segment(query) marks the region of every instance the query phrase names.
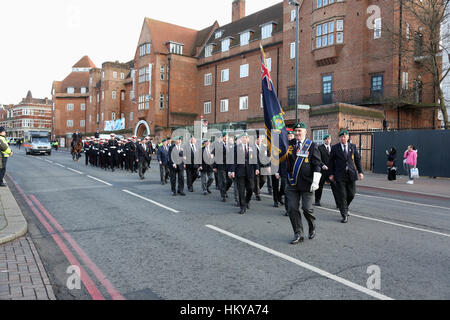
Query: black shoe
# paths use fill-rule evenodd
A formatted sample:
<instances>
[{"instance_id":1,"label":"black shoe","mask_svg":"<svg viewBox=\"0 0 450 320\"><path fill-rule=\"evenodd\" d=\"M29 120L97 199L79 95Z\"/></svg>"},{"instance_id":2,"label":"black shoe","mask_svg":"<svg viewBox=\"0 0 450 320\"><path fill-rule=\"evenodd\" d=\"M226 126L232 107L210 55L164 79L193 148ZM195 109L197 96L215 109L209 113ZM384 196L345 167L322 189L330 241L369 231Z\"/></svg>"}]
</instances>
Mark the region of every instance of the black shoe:
<instances>
[{"instance_id":1,"label":"black shoe","mask_svg":"<svg viewBox=\"0 0 450 320\"><path fill-rule=\"evenodd\" d=\"M246 209L244 208L242 208L239 213L240 214L242 215L246 213Z\"/></svg>"},{"instance_id":2,"label":"black shoe","mask_svg":"<svg viewBox=\"0 0 450 320\"><path fill-rule=\"evenodd\" d=\"M279 207L279 203L278 202L274 202L274 207L277 208Z\"/></svg>"},{"instance_id":3,"label":"black shoe","mask_svg":"<svg viewBox=\"0 0 450 320\"><path fill-rule=\"evenodd\" d=\"M3 183L1 185L0 183L0 187L7 187L7 185Z\"/></svg>"},{"instance_id":4,"label":"black shoe","mask_svg":"<svg viewBox=\"0 0 450 320\"><path fill-rule=\"evenodd\" d=\"M249 211L250 208L249 203L248 205L247 203L246 207Z\"/></svg>"},{"instance_id":5,"label":"black shoe","mask_svg":"<svg viewBox=\"0 0 450 320\"><path fill-rule=\"evenodd\" d=\"M225 198L228 198L228 194L227 195L226 193Z\"/></svg>"},{"instance_id":6,"label":"black shoe","mask_svg":"<svg viewBox=\"0 0 450 320\"><path fill-rule=\"evenodd\" d=\"M314 205L315 206L321 207L321 203L318 201L316 201Z\"/></svg>"},{"instance_id":7,"label":"black shoe","mask_svg":"<svg viewBox=\"0 0 450 320\"><path fill-rule=\"evenodd\" d=\"M194 192L193 188L192 188L188 190L191 194L192 193Z\"/></svg>"},{"instance_id":8,"label":"black shoe","mask_svg":"<svg viewBox=\"0 0 450 320\"><path fill-rule=\"evenodd\" d=\"M262 201L260 196L258 194L256 197L257 202L258 201Z\"/></svg>"},{"instance_id":9,"label":"black shoe","mask_svg":"<svg viewBox=\"0 0 450 320\"><path fill-rule=\"evenodd\" d=\"M285 212L285 216L288 217L289 217L289 216L288 212Z\"/></svg>"},{"instance_id":10,"label":"black shoe","mask_svg":"<svg viewBox=\"0 0 450 320\"><path fill-rule=\"evenodd\" d=\"M207 193L211 194L212 193L208 187L207 189Z\"/></svg>"},{"instance_id":11,"label":"black shoe","mask_svg":"<svg viewBox=\"0 0 450 320\"><path fill-rule=\"evenodd\" d=\"M205 196L209 194L205 191L204 193L203 191L203 195L205 195Z\"/></svg>"},{"instance_id":12,"label":"black shoe","mask_svg":"<svg viewBox=\"0 0 450 320\"><path fill-rule=\"evenodd\" d=\"M237 207L241 207L240 206L239 202L235 202L235 206Z\"/></svg>"},{"instance_id":13,"label":"black shoe","mask_svg":"<svg viewBox=\"0 0 450 320\"><path fill-rule=\"evenodd\" d=\"M343 217L343 218L341 222L344 224L348 223L348 216L347 216Z\"/></svg>"},{"instance_id":14,"label":"black shoe","mask_svg":"<svg viewBox=\"0 0 450 320\"><path fill-rule=\"evenodd\" d=\"M295 234L294 238L291 242L292 245L296 245L300 243L304 242L304 237L299 234Z\"/></svg>"},{"instance_id":15,"label":"black shoe","mask_svg":"<svg viewBox=\"0 0 450 320\"><path fill-rule=\"evenodd\" d=\"M165 185L165 183L163 182L161 182L161 185Z\"/></svg>"},{"instance_id":16,"label":"black shoe","mask_svg":"<svg viewBox=\"0 0 450 320\"><path fill-rule=\"evenodd\" d=\"M273 195L273 191L271 190L269 190L268 193L268 195Z\"/></svg>"},{"instance_id":17,"label":"black shoe","mask_svg":"<svg viewBox=\"0 0 450 320\"><path fill-rule=\"evenodd\" d=\"M315 238L316 236L316 232L315 228L311 231L310 231L309 235L309 239L311 240Z\"/></svg>"},{"instance_id":18,"label":"black shoe","mask_svg":"<svg viewBox=\"0 0 450 320\"><path fill-rule=\"evenodd\" d=\"M224 197L222 197L221 202L226 202L226 198Z\"/></svg>"},{"instance_id":19,"label":"black shoe","mask_svg":"<svg viewBox=\"0 0 450 320\"><path fill-rule=\"evenodd\" d=\"M178 195L174 192L172 192L172 196L175 196Z\"/></svg>"},{"instance_id":20,"label":"black shoe","mask_svg":"<svg viewBox=\"0 0 450 320\"><path fill-rule=\"evenodd\" d=\"M186 196L187 195L183 192L178 192L178 194L182 196Z\"/></svg>"},{"instance_id":21,"label":"black shoe","mask_svg":"<svg viewBox=\"0 0 450 320\"><path fill-rule=\"evenodd\" d=\"M283 200L279 200L279 204L282 205L284 205L285 204Z\"/></svg>"}]
</instances>

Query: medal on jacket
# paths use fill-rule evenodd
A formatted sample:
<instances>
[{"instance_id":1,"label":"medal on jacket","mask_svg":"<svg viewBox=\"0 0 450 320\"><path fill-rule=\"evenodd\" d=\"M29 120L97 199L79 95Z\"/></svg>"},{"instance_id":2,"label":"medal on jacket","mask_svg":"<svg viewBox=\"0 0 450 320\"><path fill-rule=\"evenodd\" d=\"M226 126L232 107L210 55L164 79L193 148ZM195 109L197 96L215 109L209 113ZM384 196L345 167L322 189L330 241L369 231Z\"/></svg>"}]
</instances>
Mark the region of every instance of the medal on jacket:
<instances>
[{"instance_id":1,"label":"medal on jacket","mask_svg":"<svg viewBox=\"0 0 450 320\"><path fill-rule=\"evenodd\" d=\"M309 150L312 144L312 141L308 139L309 140L306 140L304 145L300 152L297 149L297 160L296 160L294 165L293 174L288 173L288 182L289 182L291 186L296 186L297 184L298 177L301 167L304 162L309 164Z\"/></svg>"}]
</instances>

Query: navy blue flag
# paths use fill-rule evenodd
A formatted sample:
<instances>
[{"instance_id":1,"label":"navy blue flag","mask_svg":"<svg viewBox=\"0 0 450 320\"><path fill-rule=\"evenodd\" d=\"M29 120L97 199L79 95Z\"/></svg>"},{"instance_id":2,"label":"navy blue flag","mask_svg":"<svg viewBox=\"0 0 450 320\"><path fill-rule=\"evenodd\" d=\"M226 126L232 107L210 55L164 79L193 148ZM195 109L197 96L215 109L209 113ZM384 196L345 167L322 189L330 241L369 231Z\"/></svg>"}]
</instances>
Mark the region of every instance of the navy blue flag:
<instances>
[{"instance_id":1,"label":"navy blue flag","mask_svg":"<svg viewBox=\"0 0 450 320\"><path fill-rule=\"evenodd\" d=\"M272 160L279 158L279 162L283 162L287 159L289 145L286 125L284 119L284 113L279 102L269 71L266 65L265 54L261 46L261 64L262 86L262 95L264 110L264 115L268 145L270 151L272 156ZM275 133L279 138L278 142L272 137L272 133Z\"/></svg>"}]
</instances>

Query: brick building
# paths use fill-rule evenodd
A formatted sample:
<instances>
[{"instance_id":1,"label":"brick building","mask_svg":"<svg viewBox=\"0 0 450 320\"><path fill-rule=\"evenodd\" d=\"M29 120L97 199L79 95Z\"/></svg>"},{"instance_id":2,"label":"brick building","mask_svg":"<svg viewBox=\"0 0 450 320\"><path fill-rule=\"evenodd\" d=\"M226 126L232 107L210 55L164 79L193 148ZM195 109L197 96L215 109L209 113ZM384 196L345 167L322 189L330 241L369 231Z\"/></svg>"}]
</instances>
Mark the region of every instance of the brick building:
<instances>
[{"instance_id":1,"label":"brick building","mask_svg":"<svg viewBox=\"0 0 450 320\"><path fill-rule=\"evenodd\" d=\"M86 132L87 128L86 118L88 119L87 109L88 107L90 94L89 90L90 70L97 68L88 56L84 56L81 60L76 63L72 68L72 72L62 81L54 81L52 87L52 99L54 104L53 119L53 127L52 138L58 137L64 139L69 138L78 129L81 133Z\"/></svg>"},{"instance_id":2,"label":"brick building","mask_svg":"<svg viewBox=\"0 0 450 320\"><path fill-rule=\"evenodd\" d=\"M31 91L28 91L27 96L19 103L15 105L10 105L3 108L0 113L1 115L0 125L6 128L8 137L18 137L23 138L28 131L47 131L50 133L52 125L52 101L47 98L41 99L37 98L33 98Z\"/></svg>"}]
</instances>

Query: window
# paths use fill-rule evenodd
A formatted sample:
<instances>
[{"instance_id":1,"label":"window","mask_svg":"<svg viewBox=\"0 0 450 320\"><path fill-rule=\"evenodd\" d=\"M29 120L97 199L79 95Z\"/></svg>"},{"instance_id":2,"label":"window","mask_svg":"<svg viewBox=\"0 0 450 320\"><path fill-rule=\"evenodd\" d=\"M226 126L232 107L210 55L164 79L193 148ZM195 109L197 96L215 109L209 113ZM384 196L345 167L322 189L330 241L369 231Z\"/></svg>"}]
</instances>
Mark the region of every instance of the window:
<instances>
[{"instance_id":1,"label":"window","mask_svg":"<svg viewBox=\"0 0 450 320\"><path fill-rule=\"evenodd\" d=\"M115 70L113 73L113 78L116 79L118 75L118 74Z\"/></svg>"},{"instance_id":2,"label":"window","mask_svg":"<svg viewBox=\"0 0 450 320\"><path fill-rule=\"evenodd\" d=\"M80 120L80 127L85 127L85 120Z\"/></svg>"},{"instance_id":3,"label":"window","mask_svg":"<svg viewBox=\"0 0 450 320\"><path fill-rule=\"evenodd\" d=\"M269 71L270 73L272 70L272 60L271 58L267 58L266 60L266 64L267 68Z\"/></svg>"},{"instance_id":4,"label":"window","mask_svg":"<svg viewBox=\"0 0 450 320\"><path fill-rule=\"evenodd\" d=\"M75 89L72 87L68 87L67 89L67 93L70 94L74 94L75 93Z\"/></svg>"},{"instance_id":5,"label":"window","mask_svg":"<svg viewBox=\"0 0 450 320\"><path fill-rule=\"evenodd\" d=\"M106 72L102 71L102 76L103 80L105 77L105 73Z\"/></svg>"},{"instance_id":6,"label":"window","mask_svg":"<svg viewBox=\"0 0 450 320\"><path fill-rule=\"evenodd\" d=\"M101 116L101 120L103 123L104 119L104 114L102 111Z\"/></svg>"},{"instance_id":7,"label":"window","mask_svg":"<svg viewBox=\"0 0 450 320\"><path fill-rule=\"evenodd\" d=\"M409 76L408 72L403 72L402 75L402 89L407 90L409 89Z\"/></svg>"},{"instance_id":8,"label":"window","mask_svg":"<svg viewBox=\"0 0 450 320\"><path fill-rule=\"evenodd\" d=\"M81 111L85 111L86 109L86 104L81 104Z\"/></svg>"},{"instance_id":9,"label":"window","mask_svg":"<svg viewBox=\"0 0 450 320\"><path fill-rule=\"evenodd\" d=\"M225 82L229 81L229 69L225 69L221 71L221 82Z\"/></svg>"},{"instance_id":10,"label":"window","mask_svg":"<svg viewBox=\"0 0 450 320\"><path fill-rule=\"evenodd\" d=\"M292 42L290 45L290 59L294 59L296 56L296 49L295 42Z\"/></svg>"},{"instance_id":11,"label":"window","mask_svg":"<svg viewBox=\"0 0 450 320\"><path fill-rule=\"evenodd\" d=\"M222 48L222 52L225 52L229 50L230 44L230 38L228 38L224 40L221 43Z\"/></svg>"},{"instance_id":12,"label":"window","mask_svg":"<svg viewBox=\"0 0 450 320\"><path fill-rule=\"evenodd\" d=\"M332 75L322 76L322 100L323 105L324 104L331 104L332 102Z\"/></svg>"},{"instance_id":13,"label":"window","mask_svg":"<svg viewBox=\"0 0 450 320\"><path fill-rule=\"evenodd\" d=\"M116 92L114 89L112 92L112 99L115 100L116 100Z\"/></svg>"},{"instance_id":14,"label":"window","mask_svg":"<svg viewBox=\"0 0 450 320\"><path fill-rule=\"evenodd\" d=\"M406 24L406 40L409 40L410 38L410 26L407 22Z\"/></svg>"},{"instance_id":15,"label":"window","mask_svg":"<svg viewBox=\"0 0 450 320\"><path fill-rule=\"evenodd\" d=\"M114 112L112 112L111 120L112 118L112 120L116 120L116 113Z\"/></svg>"},{"instance_id":16,"label":"window","mask_svg":"<svg viewBox=\"0 0 450 320\"><path fill-rule=\"evenodd\" d=\"M86 87L82 87L81 89L81 93L84 94L88 91L87 90Z\"/></svg>"},{"instance_id":17,"label":"window","mask_svg":"<svg viewBox=\"0 0 450 320\"><path fill-rule=\"evenodd\" d=\"M223 99L225 100L221 100L220 105L220 111L223 112L228 112L228 110L229 100L227 99Z\"/></svg>"},{"instance_id":18,"label":"window","mask_svg":"<svg viewBox=\"0 0 450 320\"><path fill-rule=\"evenodd\" d=\"M160 109L163 110L164 108L164 94L160 94Z\"/></svg>"},{"instance_id":19,"label":"window","mask_svg":"<svg viewBox=\"0 0 450 320\"><path fill-rule=\"evenodd\" d=\"M73 127L73 120L67 120L66 125L66 127L71 128L69 127Z\"/></svg>"},{"instance_id":20,"label":"window","mask_svg":"<svg viewBox=\"0 0 450 320\"><path fill-rule=\"evenodd\" d=\"M130 121L133 121L133 112L130 112Z\"/></svg>"},{"instance_id":21,"label":"window","mask_svg":"<svg viewBox=\"0 0 450 320\"><path fill-rule=\"evenodd\" d=\"M288 88L288 106L295 106L296 104L296 88L294 87L290 88Z\"/></svg>"},{"instance_id":22,"label":"window","mask_svg":"<svg viewBox=\"0 0 450 320\"><path fill-rule=\"evenodd\" d=\"M221 31L219 31L215 33L215 39L218 39L222 37L223 32Z\"/></svg>"},{"instance_id":23,"label":"window","mask_svg":"<svg viewBox=\"0 0 450 320\"><path fill-rule=\"evenodd\" d=\"M99 114L97 114L96 118L96 122L99 123Z\"/></svg>"},{"instance_id":24,"label":"window","mask_svg":"<svg viewBox=\"0 0 450 320\"><path fill-rule=\"evenodd\" d=\"M97 102L101 101L100 100L100 97L98 92L97 97Z\"/></svg>"},{"instance_id":25,"label":"window","mask_svg":"<svg viewBox=\"0 0 450 320\"><path fill-rule=\"evenodd\" d=\"M245 97L240 97L239 108L241 110L248 110L248 96L243 96Z\"/></svg>"},{"instance_id":26,"label":"window","mask_svg":"<svg viewBox=\"0 0 450 320\"><path fill-rule=\"evenodd\" d=\"M291 22L295 21L296 19L296 10L294 9L292 10L291 11Z\"/></svg>"},{"instance_id":27,"label":"window","mask_svg":"<svg viewBox=\"0 0 450 320\"><path fill-rule=\"evenodd\" d=\"M205 102L204 105L204 114L211 114L211 102Z\"/></svg>"},{"instance_id":28,"label":"window","mask_svg":"<svg viewBox=\"0 0 450 320\"><path fill-rule=\"evenodd\" d=\"M146 54L150 54L151 49L151 45L152 44L148 43L145 45L146 49Z\"/></svg>"},{"instance_id":29,"label":"window","mask_svg":"<svg viewBox=\"0 0 450 320\"><path fill-rule=\"evenodd\" d=\"M378 18L374 20L374 39L378 39L381 38L381 34L382 22L381 18Z\"/></svg>"},{"instance_id":30,"label":"window","mask_svg":"<svg viewBox=\"0 0 450 320\"><path fill-rule=\"evenodd\" d=\"M249 64L245 64L240 66L240 78L243 78L248 77L249 73Z\"/></svg>"},{"instance_id":31,"label":"window","mask_svg":"<svg viewBox=\"0 0 450 320\"><path fill-rule=\"evenodd\" d=\"M375 75L371 77L371 97L374 98L378 97L383 95L383 75Z\"/></svg>"},{"instance_id":32,"label":"window","mask_svg":"<svg viewBox=\"0 0 450 320\"><path fill-rule=\"evenodd\" d=\"M183 46L185 45L171 42L169 46L170 53L173 53L181 55L183 54Z\"/></svg>"},{"instance_id":33,"label":"window","mask_svg":"<svg viewBox=\"0 0 450 320\"><path fill-rule=\"evenodd\" d=\"M123 73L120 74L120 79L123 80L124 80L125 76L125 74Z\"/></svg>"},{"instance_id":34,"label":"window","mask_svg":"<svg viewBox=\"0 0 450 320\"><path fill-rule=\"evenodd\" d=\"M139 55L140 57L146 55L150 54L151 48L151 44L149 43L148 43L141 45L139 48Z\"/></svg>"},{"instance_id":35,"label":"window","mask_svg":"<svg viewBox=\"0 0 450 320\"><path fill-rule=\"evenodd\" d=\"M328 129L316 129L318 130L313 130L313 142L319 145L323 144L324 138L325 136L329 134Z\"/></svg>"},{"instance_id":36,"label":"window","mask_svg":"<svg viewBox=\"0 0 450 320\"><path fill-rule=\"evenodd\" d=\"M271 37L272 35L273 28L273 24L272 23L262 26L262 39L266 39Z\"/></svg>"},{"instance_id":37,"label":"window","mask_svg":"<svg viewBox=\"0 0 450 320\"><path fill-rule=\"evenodd\" d=\"M163 80L164 80L165 76L165 68L166 67L162 66L160 68L160 79Z\"/></svg>"},{"instance_id":38,"label":"window","mask_svg":"<svg viewBox=\"0 0 450 320\"><path fill-rule=\"evenodd\" d=\"M106 99L105 98L105 95L103 90L102 92L102 100Z\"/></svg>"},{"instance_id":39,"label":"window","mask_svg":"<svg viewBox=\"0 0 450 320\"><path fill-rule=\"evenodd\" d=\"M330 4L332 4L336 1L334 0L316 0L316 8L322 8L320 7L326 6ZM341 2L344 0L338 0L335 2Z\"/></svg>"},{"instance_id":40,"label":"window","mask_svg":"<svg viewBox=\"0 0 450 320\"><path fill-rule=\"evenodd\" d=\"M89 96L89 103L92 104L92 96Z\"/></svg>"},{"instance_id":41,"label":"window","mask_svg":"<svg viewBox=\"0 0 450 320\"><path fill-rule=\"evenodd\" d=\"M138 82L141 83L145 82L146 78L146 68L143 68L139 69L139 78Z\"/></svg>"},{"instance_id":42,"label":"window","mask_svg":"<svg viewBox=\"0 0 450 320\"><path fill-rule=\"evenodd\" d=\"M89 123L93 122L92 121L92 115L89 115Z\"/></svg>"},{"instance_id":43,"label":"window","mask_svg":"<svg viewBox=\"0 0 450 320\"><path fill-rule=\"evenodd\" d=\"M213 46L214 45L208 45L207 47L206 45L205 52L205 57L208 57L212 56Z\"/></svg>"},{"instance_id":44,"label":"window","mask_svg":"<svg viewBox=\"0 0 450 320\"><path fill-rule=\"evenodd\" d=\"M241 46L248 45L249 43L250 36L250 32L249 31L242 33L240 36L240 44Z\"/></svg>"},{"instance_id":45,"label":"window","mask_svg":"<svg viewBox=\"0 0 450 320\"><path fill-rule=\"evenodd\" d=\"M210 74L205 74L204 79L204 85L207 86L211 85L212 83L212 73L208 73Z\"/></svg>"},{"instance_id":46,"label":"window","mask_svg":"<svg viewBox=\"0 0 450 320\"><path fill-rule=\"evenodd\" d=\"M74 109L74 104L67 104L67 111L73 111Z\"/></svg>"},{"instance_id":47,"label":"window","mask_svg":"<svg viewBox=\"0 0 450 320\"><path fill-rule=\"evenodd\" d=\"M324 47L335 44L335 22L331 21L326 23L322 24L316 26L315 37L315 48L319 48ZM343 20L338 20L336 23L340 27L336 30L343 30ZM340 37L343 41L343 32L336 32L336 38Z\"/></svg>"},{"instance_id":48,"label":"window","mask_svg":"<svg viewBox=\"0 0 450 320\"><path fill-rule=\"evenodd\" d=\"M125 93L123 90L121 93L121 100L124 101L125 99Z\"/></svg>"}]
</instances>

